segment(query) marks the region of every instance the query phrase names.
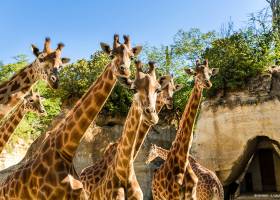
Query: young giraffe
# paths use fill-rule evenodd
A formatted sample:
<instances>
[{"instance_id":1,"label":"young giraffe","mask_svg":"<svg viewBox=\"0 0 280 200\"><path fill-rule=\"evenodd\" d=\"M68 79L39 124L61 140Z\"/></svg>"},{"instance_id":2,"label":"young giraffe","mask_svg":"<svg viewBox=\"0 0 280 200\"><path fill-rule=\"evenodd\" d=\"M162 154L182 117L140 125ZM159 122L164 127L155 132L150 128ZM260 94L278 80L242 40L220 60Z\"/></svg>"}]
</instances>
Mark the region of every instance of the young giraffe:
<instances>
[{"instance_id":1,"label":"young giraffe","mask_svg":"<svg viewBox=\"0 0 280 200\"><path fill-rule=\"evenodd\" d=\"M0 120L8 113L9 113L16 104L21 100L25 93L31 89L32 85L36 83L40 79L47 81L51 88L57 89L59 81L58 76L58 70L63 64L67 63L71 60L67 58L61 58L61 51L64 46L62 43L59 43L57 49L54 51L51 50L50 43L50 39L46 38L44 45L44 49L41 53L35 45L32 46L33 53L36 57L35 61L28 66L24 68L17 73L9 80L0 84Z\"/></svg>"},{"instance_id":2,"label":"young giraffe","mask_svg":"<svg viewBox=\"0 0 280 200\"><path fill-rule=\"evenodd\" d=\"M82 186L74 169L72 162L77 148L81 139L88 127L95 118L103 106L111 92L118 78L125 79L129 77L130 71L131 58L141 52L141 46L131 48L130 44L130 40L128 36L124 36L125 44L119 44L119 37L115 34L113 50L111 50L109 45L101 42L101 46L104 51L112 56L112 61L106 67L103 73L76 104L74 107L66 116L49 134L33 157L32 157L4 181L0 188L0 199L77 199L86 198L83 192Z\"/></svg>"},{"instance_id":3,"label":"young giraffe","mask_svg":"<svg viewBox=\"0 0 280 200\"><path fill-rule=\"evenodd\" d=\"M80 175L80 178L84 186L84 189L89 193L94 190L103 178L108 167L112 162L116 153L118 141L112 144L109 144L104 153L101 159L92 165L84 169L83 170ZM159 80L161 87L161 92L157 95L156 106L156 112L159 113L163 106L166 105L168 109L172 109L173 105L173 93L181 89L182 86L178 84L174 84L173 78L167 74L166 76L162 76ZM149 131L150 125L145 123L144 121L141 121L140 126L138 130L138 137L136 141L136 144L134 152L134 161L139 151L144 140Z\"/></svg>"},{"instance_id":4,"label":"young giraffe","mask_svg":"<svg viewBox=\"0 0 280 200\"><path fill-rule=\"evenodd\" d=\"M139 60L136 63L136 78L132 85L132 86L137 92L134 96L132 104L125 122L123 132L118 144L114 158L110 165L106 171L102 181L100 181L96 188L93 188L93 191L90 191L89 199L108 199L125 200L136 199L140 200L143 199L143 194L136 178L133 165L134 157L134 150L137 137L137 131L142 120L151 126L158 122L158 117L155 106L156 102L157 93L160 89L160 85L157 81L155 72L154 63L149 62L150 69L148 73L146 74L142 72L142 65Z\"/></svg>"},{"instance_id":5,"label":"young giraffe","mask_svg":"<svg viewBox=\"0 0 280 200\"><path fill-rule=\"evenodd\" d=\"M223 200L224 198L223 186L218 178L215 173L199 164L191 155L189 155L188 160L191 167L198 179L196 194L198 196L196 196L198 200ZM148 164L154 160L155 158L159 157L165 161L169 152L169 151L157 146L153 144L152 145L149 154L146 161L146 164Z\"/></svg>"},{"instance_id":6,"label":"young giraffe","mask_svg":"<svg viewBox=\"0 0 280 200\"><path fill-rule=\"evenodd\" d=\"M185 199L189 199L191 200L196 199L196 192L197 178L191 168L188 164L188 159L189 151L191 146L193 135L193 129L195 121L198 111L202 95L203 88L209 89L212 85L210 81L210 77L219 71L216 69L210 69L208 66L208 61L206 61L201 65L198 60L194 71L190 68L185 71L194 76L194 87L191 93L183 114L179 124L179 127L177 131L175 140L173 142L170 150L166 160L155 173L153 178L152 185L153 200L171 199L174 200Z\"/></svg>"},{"instance_id":7,"label":"young giraffe","mask_svg":"<svg viewBox=\"0 0 280 200\"><path fill-rule=\"evenodd\" d=\"M17 106L13 112L1 123L0 128L0 153L1 153L9 139L12 134L24 116L27 112L35 112L41 115L45 113L45 110L43 105L41 101L41 98L38 93L34 93L33 94L32 89L23 99Z\"/></svg>"}]
</instances>

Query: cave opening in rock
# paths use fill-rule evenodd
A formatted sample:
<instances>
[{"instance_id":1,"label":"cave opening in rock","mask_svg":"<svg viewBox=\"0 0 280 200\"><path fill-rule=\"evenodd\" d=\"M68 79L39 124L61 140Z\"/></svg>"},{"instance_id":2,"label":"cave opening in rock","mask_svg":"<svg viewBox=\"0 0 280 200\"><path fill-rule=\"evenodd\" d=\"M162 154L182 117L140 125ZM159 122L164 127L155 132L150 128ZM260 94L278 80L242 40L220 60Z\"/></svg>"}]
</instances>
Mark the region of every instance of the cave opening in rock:
<instances>
[{"instance_id":1,"label":"cave opening in rock","mask_svg":"<svg viewBox=\"0 0 280 200\"><path fill-rule=\"evenodd\" d=\"M275 192L280 191L278 187L277 191L277 180L278 182L277 178L279 179L280 178L276 176L276 174L280 168L279 164L280 160L278 155L275 153L273 149L265 148L261 148L263 149L257 149L251 162L247 170L241 183L240 184L240 194L245 193L260 193Z\"/></svg>"},{"instance_id":2,"label":"cave opening in rock","mask_svg":"<svg viewBox=\"0 0 280 200\"><path fill-rule=\"evenodd\" d=\"M269 138L265 136L258 136L248 141L248 142L243 154L238 161L236 167L232 172L232 176L231 183L225 187L225 199L255 199L255 196L259 194L266 198L273 194L280 195L280 144L276 141Z\"/></svg>"},{"instance_id":3,"label":"cave opening in rock","mask_svg":"<svg viewBox=\"0 0 280 200\"><path fill-rule=\"evenodd\" d=\"M253 140L255 141L250 141L247 147L246 154L245 156L248 158L239 177L236 181L239 182L239 186L237 190L238 196L246 195L251 194L255 195L256 194L272 194L280 192L280 151L279 144L273 140L266 137L259 136Z\"/></svg>"}]
</instances>

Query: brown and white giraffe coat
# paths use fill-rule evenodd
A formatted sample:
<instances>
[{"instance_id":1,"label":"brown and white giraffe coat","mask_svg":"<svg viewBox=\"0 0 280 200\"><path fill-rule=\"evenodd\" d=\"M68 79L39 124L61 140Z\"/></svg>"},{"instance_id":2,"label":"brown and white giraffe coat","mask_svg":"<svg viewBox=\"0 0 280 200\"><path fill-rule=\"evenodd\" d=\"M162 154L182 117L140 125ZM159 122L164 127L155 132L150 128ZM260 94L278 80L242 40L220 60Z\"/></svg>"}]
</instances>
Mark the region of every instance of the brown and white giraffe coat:
<instances>
[{"instance_id":1,"label":"brown and white giraffe coat","mask_svg":"<svg viewBox=\"0 0 280 200\"><path fill-rule=\"evenodd\" d=\"M141 47L137 47L131 48L130 44L130 40L128 36L124 36L125 44L120 44L117 34L114 38L114 46L112 51L108 45L102 42L101 46L104 51L113 55L113 59L106 67L104 71L101 75L78 102L70 112L66 116L49 134L33 157L28 160L25 164L10 175L7 178L0 186L0 199L82 199L86 198L82 186L74 169L72 162L75 152L82 137L88 127L95 118L103 106L111 92L118 78L128 78L130 74L129 66L131 57L135 56L141 51Z\"/></svg>"},{"instance_id":2,"label":"brown and white giraffe coat","mask_svg":"<svg viewBox=\"0 0 280 200\"><path fill-rule=\"evenodd\" d=\"M196 191L196 198L199 200L223 200L224 198L223 186L218 178L215 173L198 163L191 155L189 155L188 160L191 167L198 179L198 181ZM159 157L165 161L169 152L168 150L164 149L153 144L149 152L149 154L147 158L146 163L147 164L151 162L156 158Z\"/></svg>"},{"instance_id":3,"label":"brown and white giraffe coat","mask_svg":"<svg viewBox=\"0 0 280 200\"><path fill-rule=\"evenodd\" d=\"M123 132L116 149L115 155L112 161L108 161L107 164L110 164L104 174L101 174L103 180L98 180L95 188L90 192L89 199L139 199L143 199L143 195L135 175L133 163L134 159L134 151L139 127L142 120L151 126L158 122L158 117L155 108L157 92L160 88L160 84L157 82L154 67L154 63L149 63L150 69L147 74L143 73L140 62L136 62L136 78L132 85L132 86L137 92L134 96L132 104L125 123Z\"/></svg>"},{"instance_id":4,"label":"brown and white giraffe coat","mask_svg":"<svg viewBox=\"0 0 280 200\"><path fill-rule=\"evenodd\" d=\"M86 191L89 193L95 189L99 183L103 178L108 167L112 162L114 158L115 154L117 150L118 142L110 144L106 149L102 158L92 165L86 168L81 172L80 177ZM178 84L174 84L172 76L167 75L160 77L159 82L161 86L161 92L157 95L156 106L156 111L158 114L165 104L170 110L173 106L173 93L181 89L182 86ZM144 141L146 136L149 132L151 126L141 121L138 131L137 135L138 135L135 146L134 155L134 159L135 159Z\"/></svg>"},{"instance_id":5,"label":"brown and white giraffe coat","mask_svg":"<svg viewBox=\"0 0 280 200\"><path fill-rule=\"evenodd\" d=\"M210 88L212 84L211 85L210 79L211 75L213 75L218 71L215 69L210 69L208 66L208 61L206 61L202 64L196 63L195 71L189 69L185 70L190 74L195 75L195 82L194 87L191 93L178 127L175 140L173 142L171 148L169 152L166 160L155 173L153 178L152 185L153 200L171 199L173 200L186 199L196 199L196 187L198 179L188 163L188 158L193 136L193 130L200 103L202 96L203 88Z\"/></svg>"}]
</instances>

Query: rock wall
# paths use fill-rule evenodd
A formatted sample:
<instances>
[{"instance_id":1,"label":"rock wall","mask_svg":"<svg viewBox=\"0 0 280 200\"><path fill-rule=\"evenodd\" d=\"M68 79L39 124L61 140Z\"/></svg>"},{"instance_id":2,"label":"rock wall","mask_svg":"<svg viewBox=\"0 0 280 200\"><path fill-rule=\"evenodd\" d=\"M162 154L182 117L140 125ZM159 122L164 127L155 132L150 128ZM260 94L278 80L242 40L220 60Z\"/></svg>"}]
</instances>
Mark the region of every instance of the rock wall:
<instances>
[{"instance_id":1,"label":"rock wall","mask_svg":"<svg viewBox=\"0 0 280 200\"><path fill-rule=\"evenodd\" d=\"M280 104L279 100L280 94L280 71L277 66L268 73L250 80L247 89L239 92L230 92L223 98L208 100L203 102L196 126L194 139L192 149L192 153L200 163L216 172L224 185L231 183L238 174L240 164L244 161L247 154L249 145L256 139L261 137L269 139L279 147L280 141Z\"/></svg>"},{"instance_id":2,"label":"rock wall","mask_svg":"<svg viewBox=\"0 0 280 200\"><path fill-rule=\"evenodd\" d=\"M232 180L229 179L233 169L240 161L246 149L248 142L259 136L266 136L272 140L278 141L280 144L280 132L279 134L280 126L279 120L280 108L280 104L279 100L273 100L256 105L248 105L238 106L232 109L225 107L216 108L214 112L212 109L207 109L203 105L198 121L192 148L192 152L201 164L217 172L218 176L225 184L229 184Z\"/></svg>"}]
</instances>

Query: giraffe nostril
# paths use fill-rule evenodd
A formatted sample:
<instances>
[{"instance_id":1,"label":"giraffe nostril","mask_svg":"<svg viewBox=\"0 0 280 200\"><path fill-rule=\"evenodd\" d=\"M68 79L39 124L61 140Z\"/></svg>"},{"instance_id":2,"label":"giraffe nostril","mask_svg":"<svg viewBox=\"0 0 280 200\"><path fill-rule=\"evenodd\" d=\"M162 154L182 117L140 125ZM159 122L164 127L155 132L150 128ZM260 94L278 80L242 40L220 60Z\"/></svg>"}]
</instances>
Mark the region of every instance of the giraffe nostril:
<instances>
[{"instance_id":1,"label":"giraffe nostril","mask_svg":"<svg viewBox=\"0 0 280 200\"><path fill-rule=\"evenodd\" d=\"M55 82L56 81L56 77L55 76L51 76L51 81Z\"/></svg>"},{"instance_id":2,"label":"giraffe nostril","mask_svg":"<svg viewBox=\"0 0 280 200\"><path fill-rule=\"evenodd\" d=\"M212 85L213 84L209 81L206 81L206 87L210 88Z\"/></svg>"},{"instance_id":3,"label":"giraffe nostril","mask_svg":"<svg viewBox=\"0 0 280 200\"><path fill-rule=\"evenodd\" d=\"M145 111L147 114L151 114L151 112L150 108L146 108Z\"/></svg>"},{"instance_id":4,"label":"giraffe nostril","mask_svg":"<svg viewBox=\"0 0 280 200\"><path fill-rule=\"evenodd\" d=\"M125 71L126 67L125 69L125 66L121 65L120 68L121 71Z\"/></svg>"}]
</instances>

